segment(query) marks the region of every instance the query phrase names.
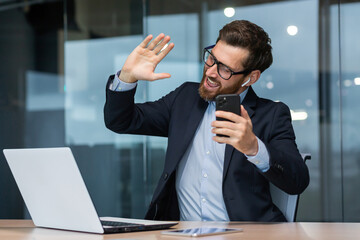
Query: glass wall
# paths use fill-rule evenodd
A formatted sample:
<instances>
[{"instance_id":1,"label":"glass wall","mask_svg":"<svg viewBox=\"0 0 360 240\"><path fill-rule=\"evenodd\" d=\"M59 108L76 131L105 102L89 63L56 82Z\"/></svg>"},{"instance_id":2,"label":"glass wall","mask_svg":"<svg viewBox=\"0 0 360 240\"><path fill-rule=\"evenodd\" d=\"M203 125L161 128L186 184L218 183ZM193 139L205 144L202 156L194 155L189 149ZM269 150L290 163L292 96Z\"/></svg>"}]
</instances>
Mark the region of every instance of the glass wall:
<instances>
[{"instance_id":1,"label":"glass wall","mask_svg":"<svg viewBox=\"0 0 360 240\"><path fill-rule=\"evenodd\" d=\"M151 192L148 185L147 174L148 147L145 138L141 136L117 135L106 129L103 118L103 110L105 95L105 86L108 76L115 73L124 62L130 50L134 48L142 41L143 33L143 1L110 1L90 0L88 1L67 1L65 10L67 14L66 19L64 46L65 108L65 144L72 148L86 182L95 205L100 215L105 215L142 218L148 204ZM144 101L148 98L146 86L140 86L136 97L136 101Z\"/></svg>"},{"instance_id":2,"label":"glass wall","mask_svg":"<svg viewBox=\"0 0 360 240\"><path fill-rule=\"evenodd\" d=\"M284 102L290 107L299 151L312 154L312 160L307 162L310 171L311 183L300 198L297 221L360 221L359 181L360 161L357 147L360 143L356 102L359 95L360 75L359 59L360 45L355 41L360 35L357 25L360 21L357 13L360 8L359 2L332 2L320 0L274 1L205 1L125 0L121 1L77 0L35 3L8 1L0 4L0 59L2 63L0 67L0 148L41 147L70 146L73 152L95 205L100 215L143 218L163 167L167 142L166 138L116 134L106 129L103 122L103 107L105 99L105 86L108 76L120 70L127 56L142 40L147 34L157 35L162 32L171 36L176 48L160 63L156 72L171 72L172 78L149 83L139 82L135 101L140 102L158 99L186 81L200 82L202 72L201 54L204 47L215 43L219 31L224 24L236 19L247 19L263 27L269 34L272 40L274 63L253 87L257 94L262 97ZM0 218L29 218L5 160L1 154L0 159ZM232 9L224 11L227 6Z\"/></svg>"},{"instance_id":3,"label":"glass wall","mask_svg":"<svg viewBox=\"0 0 360 240\"><path fill-rule=\"evenodd\" d=\"M63 40L61 33L64 25L63 15L64 3L60 1L43 1L40 5L38 1L0 1L0 149L9 148L38 147L64 146L64 97L62 68L63 64L62 51ZM0 158L0 218L23 218L28 216L21 197L3 154L1 151Z\"/></svg>"},{"instance_id":4,"label":"glass wall","mask_svg":"<svg viewBox=\"0 0 360 240\"><path fill-rule=\"evenodd\" d=\"M360 62L360 44L357 42L360 37L360 30L357 23L360 23L360 17L358 13L360 10L360 2L356 1L344 1L339 10L340 20L339 24L340 42L340 66L341 72L339 85L341 97L341 124L342 130L341 137L341 141L342 150L341 154L342 166L342 190L343 204L342 213L344 221L359 221L360 205L355 203L360 202L360 194L358 190L360 189L360 146L359 142L360 130L360 108L357 106L360 101L360 68L358 63Z\"/></svg>"}]
</instances>

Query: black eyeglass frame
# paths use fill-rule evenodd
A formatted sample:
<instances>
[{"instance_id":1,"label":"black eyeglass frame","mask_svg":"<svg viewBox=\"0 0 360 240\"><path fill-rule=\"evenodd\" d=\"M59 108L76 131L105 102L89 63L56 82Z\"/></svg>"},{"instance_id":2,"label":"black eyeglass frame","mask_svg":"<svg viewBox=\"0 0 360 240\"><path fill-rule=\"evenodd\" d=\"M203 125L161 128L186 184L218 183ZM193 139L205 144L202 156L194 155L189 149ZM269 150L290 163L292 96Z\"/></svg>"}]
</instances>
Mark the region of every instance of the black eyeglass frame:
<instances>
[{"instance_id":1,"label":"black eyeglass frame","mask_svg":"<svg viewBox=\"0 0 360 240\"><path fill-rule=\"evenodd\" d=\"M204 48L203 55L203 60L206 66L211 67L215 64L217 65L217 72L221 78L223 78L225 80L229 80L233 75L244 74L250 73L253 70L245 70L237 72L235 72L228 67L228 66L217 60L215 56L208 50L211 49L215 46L215 44ZM219 69L219 64L220 64L226 67L230 72L231 73L229 78L225 78L222 76L221 75ZM211 65L207 64L205 60L205 55L207 51L210 54L214 60L214 63Z\"/></svg>"}]
</instances>

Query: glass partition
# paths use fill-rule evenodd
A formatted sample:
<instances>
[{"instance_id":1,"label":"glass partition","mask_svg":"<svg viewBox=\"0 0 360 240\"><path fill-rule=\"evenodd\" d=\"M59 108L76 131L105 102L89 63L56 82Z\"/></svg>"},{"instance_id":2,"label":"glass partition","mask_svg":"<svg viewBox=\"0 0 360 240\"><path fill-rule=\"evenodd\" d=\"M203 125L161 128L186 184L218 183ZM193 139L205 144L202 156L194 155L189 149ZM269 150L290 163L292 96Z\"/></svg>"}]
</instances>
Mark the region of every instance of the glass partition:
<instances>
[{"instance_id":1,"label":"glass partition","mask_svg":"<svg viewBox=\"0 0 360 240\"><path fill-rule=\"evenodd\" d=\"M342 169L341 175L339 172L339 167L336 171L338 176L342 178L341 194L343 198L343 206L342 213L344 221L359 221L360 208L359 204L352 204L360 202L360 194L358 190L360 187L360 154L359 141L360 131L359 124L360 108L357 106L360 101L360 69L359 65L360 59L360 47L358 40L360 37L360 30L357 24L360 20L359 12L360 10L360 1L341 1L340 14L339 34L340 36L340 56L341 80L339 86L341 93L341 112L342 110L341 121L342 131L341 138L342 154L340 157L342 160L341 170Z\"/></svg>"},{"instance_id":2,"label":"glass partition","mask_svg":"<svg viewBox=\"0 0 360 240\"><path fill-rule=\"evenodd\" d=\"M103 109L105 97L105 87L108 77L120 70L128 54L142 41L143 35L143 10L142 1L106 1L93 0L89 1L67 1L67 28L65 32L64 52L65 100L65 142L73 151L99 215L143 218L147 204L146 194L148 190L146 177L147 145L145 137L141 136L115 134L106 129L104 124ZM147 90L145 84L140 84L137 91L136 101L142 102L146 100Z\"/></svg>"}]
</instances>

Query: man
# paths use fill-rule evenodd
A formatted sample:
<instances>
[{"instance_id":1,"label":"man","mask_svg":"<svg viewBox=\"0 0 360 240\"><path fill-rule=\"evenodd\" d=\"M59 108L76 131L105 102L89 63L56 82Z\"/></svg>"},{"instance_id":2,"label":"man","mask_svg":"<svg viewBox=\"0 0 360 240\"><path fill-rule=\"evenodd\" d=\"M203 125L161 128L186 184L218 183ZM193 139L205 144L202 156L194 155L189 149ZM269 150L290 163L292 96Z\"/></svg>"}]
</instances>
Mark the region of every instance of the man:
<instances>
[{"instance_id":1,"label":"man","mask_svg":"<svg viewBox=\"0 0 360 240\"><path fill-rule=\"evenodd\" d=\"M270 40L267 33L260 27L250 22L242 20L229 23L221 29L215 45L204 49L204 71L201 83L185 83L172 92L157 101L134 105L134 97L137 80L152 81L171 77L169 73L154 73L156 66L173 48L174 44L170 43L170 37L161 34L153 40L150 34L128 57L122 69L114 76L110 76L106 89L106 100L104 112L106 126L114 132L161 136L169 137L164 169L146 215L146 219L169 220L249 221L286 221L282 213L272 202L269 190L270 182L289 194L299 194L304 191L309 182L308 170L302 159L296 146L289 108L284 104L257 97L251 86L260 78L261 73L271 65L272 59ZM240 94L241 102L241 116L229 112L215 111L214 99L218 94ZM230 121L216 121L215 116L226 119ZM217 133L226 137L216 136Z\"/></svg>"}]
</instances>

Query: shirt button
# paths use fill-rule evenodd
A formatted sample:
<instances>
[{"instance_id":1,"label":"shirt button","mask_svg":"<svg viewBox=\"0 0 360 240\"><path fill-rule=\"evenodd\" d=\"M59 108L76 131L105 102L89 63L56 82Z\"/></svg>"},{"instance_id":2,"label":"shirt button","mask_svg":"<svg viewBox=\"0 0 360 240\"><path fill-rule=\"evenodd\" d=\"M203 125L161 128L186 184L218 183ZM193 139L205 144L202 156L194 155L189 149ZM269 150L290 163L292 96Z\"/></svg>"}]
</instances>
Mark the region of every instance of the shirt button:
<instances>
[{"instance_id":1,"label":"shirt button","mask_svg":"<svg viewBox=\"0 0 360 240\"><path fill-rule=\"evenodd\" d=\"M206 154L209 155L210 153L210 151L207 151Z\"/></svg>"},{"instance_id":2,"label":"shirt button","mask_svg":"<svg viewBox=\"0 0 360 240\"><path fill-rule=\"evenodd\" d=\"M202 202L205 203L206 201L206 199L204 198L202 198Z\"/></svg>"},{"instance_id":3,"label":"shirt button","mask_svg":"<svg viewBox=\"0 0 360 240\"><path fill-rule=\"evenodd\" d=\"M257 161L256 160L255 164L259 164L261 162Z\"/></svg>"},{"instance_id":4,"label":"shirt button","mask_svg":"<svg viewBox=\"0 0 360 240\"><path fill-rule=\"evenodd\" d=\"M205 173L203 175L204 178L207 178L208 175Z\"/></svg>"}]
</instances>

